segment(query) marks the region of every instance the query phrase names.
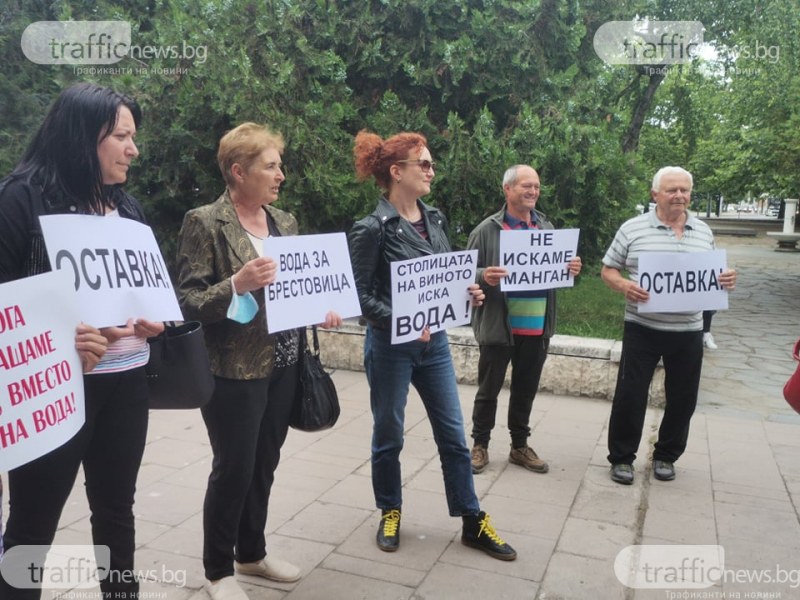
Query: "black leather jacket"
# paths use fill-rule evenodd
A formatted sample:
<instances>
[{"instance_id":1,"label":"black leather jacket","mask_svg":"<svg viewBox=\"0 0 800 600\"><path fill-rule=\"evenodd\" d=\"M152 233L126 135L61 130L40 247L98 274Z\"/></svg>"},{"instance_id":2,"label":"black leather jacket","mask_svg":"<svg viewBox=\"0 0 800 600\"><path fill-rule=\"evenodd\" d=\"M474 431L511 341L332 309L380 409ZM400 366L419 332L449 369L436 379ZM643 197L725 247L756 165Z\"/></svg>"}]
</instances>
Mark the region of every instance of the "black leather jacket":
<instances>
[{"instance_id":1,"label":"black leather jacket","mask_svg":"<svg viewBox=\"0 0 800 600\"><path fill-rule=\"evenodd\" d=\"M357 291L363 316L374 326L381 329L390 329L391 313L391 262L398 261L452 251L446 234L447 222L442 212L418 200L429 238L425 240L408 221L401 217L391 203L385 198L381 198L375 210L369 215L355 223L348 234L348 243Z\"/></svg>"},{"instance_id":2,"label":"black leather jacket","mask_svg":"<svg viewBox=\"0 0 800 600\"><path fill-rule=\"evenodd\" d=\"M79 214L79 208L67 200L44 194L40 186L28 183L20 178L10 177L0 181L0 283L6 282L50 271L51 267L48 258L38 217L42 215L57 214ZM110 193L121 217L132 219L145 224L147 223L139 202L118 186L114 186Z\"/></svg>"}]
</instances>

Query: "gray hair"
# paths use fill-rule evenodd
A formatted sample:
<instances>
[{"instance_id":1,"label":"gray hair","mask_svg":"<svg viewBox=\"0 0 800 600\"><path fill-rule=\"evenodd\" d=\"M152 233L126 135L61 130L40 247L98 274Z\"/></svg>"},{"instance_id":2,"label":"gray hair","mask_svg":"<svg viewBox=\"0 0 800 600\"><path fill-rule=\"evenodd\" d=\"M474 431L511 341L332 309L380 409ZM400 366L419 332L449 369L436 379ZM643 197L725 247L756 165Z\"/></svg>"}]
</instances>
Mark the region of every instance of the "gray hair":
<instances>
[{"instance_id":1,"label":"gray hair","mask_svg":"<svg viewBox=\"0 0 800 600\"><path fill-rule=\"evenodd\" d=\"M529 167L529 165L517 164L507 169L504 174L502 184L504 188L507 185L514 185L517 180L518 170L523 167Z\"/></svg>"},{"instance_id":2,"label":"gray hair","mask_svg":"<svg viewBox=\"0 0 800 600\"><path fill-rule=\"evenodd\" d=\"M681 167L671 166L667 166L658 170L654 176L652 182L651 190L656 192L660 191L660 182L663 175L668 175L679 174L688 177L690 183L690 187L693 187L693 178L690 172Z\"/></svg>"}]
</instances>

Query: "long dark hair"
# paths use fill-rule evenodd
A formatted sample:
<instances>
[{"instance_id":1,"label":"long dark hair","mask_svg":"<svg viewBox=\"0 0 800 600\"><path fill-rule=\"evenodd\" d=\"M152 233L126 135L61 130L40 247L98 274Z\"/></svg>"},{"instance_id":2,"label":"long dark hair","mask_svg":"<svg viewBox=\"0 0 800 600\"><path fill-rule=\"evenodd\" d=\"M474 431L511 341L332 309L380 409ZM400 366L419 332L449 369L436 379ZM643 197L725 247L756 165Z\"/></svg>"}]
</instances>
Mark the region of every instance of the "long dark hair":
<instances>
[{"instance_id":1,"label":"long dark hair","mask_svg":"<svg viewBox=\"0 0 800 600\"><path fill-rule=\"evenodd\" d=\"M133 99L108 88L89 83L79 83L63 91L57 98L11 176L23 178L29 183L42 186L44 194L77 204L80 212L104 214L106 207L113 208L108 186L104 186L97 152L98 144L112 132L115 126L119 107L124 106L130 109L137 129L141 120L141 110Z\"/></svg>"}]
</instances>

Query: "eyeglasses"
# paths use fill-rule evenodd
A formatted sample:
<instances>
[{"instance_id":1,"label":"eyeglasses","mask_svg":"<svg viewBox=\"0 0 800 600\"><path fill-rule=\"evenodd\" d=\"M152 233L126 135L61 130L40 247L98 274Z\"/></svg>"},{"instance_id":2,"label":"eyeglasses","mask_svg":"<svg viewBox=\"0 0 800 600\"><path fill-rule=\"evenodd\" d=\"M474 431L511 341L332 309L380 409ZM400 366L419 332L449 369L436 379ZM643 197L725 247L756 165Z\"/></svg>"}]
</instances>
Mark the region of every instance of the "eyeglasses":
<instances>
[{"instance_id":1,"label":"eyeglasses","mask_svg":"<svg viewBox=\"0 0 800 600\"><path fill-rule=\"evenodd\" d=\"M436 162L425 159L407 159L396 161L399 163L403 163L414 164L419 165L424 172L427 172L435 168Z\"/></svg>"}]
</instances>

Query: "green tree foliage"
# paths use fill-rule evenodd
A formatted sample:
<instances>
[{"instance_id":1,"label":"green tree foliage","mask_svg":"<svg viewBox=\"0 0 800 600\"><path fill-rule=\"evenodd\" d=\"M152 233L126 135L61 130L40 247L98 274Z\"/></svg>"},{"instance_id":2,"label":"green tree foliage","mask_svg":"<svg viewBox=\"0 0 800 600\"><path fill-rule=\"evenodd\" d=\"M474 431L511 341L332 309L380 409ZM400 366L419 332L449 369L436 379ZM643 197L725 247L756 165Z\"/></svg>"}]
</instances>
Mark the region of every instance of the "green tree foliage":
<instances>
[{"instance_id":1,"label":"green tree foliage","mask_svg":"<svg viewBox=\"0 0 800 600\"><path fill-rule=\"evenodd\" d=\"M0 22L0 171L10 171L53 98L70 82L87 79L130 93L142 103L145 117L138 139L141 152L128 187L142 200L167 257L173 256L176 235L186 209L214 200L224 188L215 160L217 142L225 131L246 120L266 123L284 134L287 144L283 159L288 173L279 205L296 214L304 232L343 231L373 207L379 192L373 185L356 183L352 163L352 137L364 127L385 136L406 129L425 133L438 166L430 201L447 212L455 245L462 245L472 227L502 204L501 179L505 167L526 162L539 170L544 188L539 206L560 226L581 227L581 253L587 261L599 258L617 227L646 196L651 169L668 161L687 163L715 185L730 186L736 178L789 188L796 174L798 138L778 124L798 124L797 107L776 100L765 73L754 88L672 67L661 85L634 68L605 66L594 53L591 37L602 23L645 15L661 18L701 18L728 45L750 40L735 27L745 16L759 36L772 31L791 52L797 12L746 0L733 3L666 0L628 0L614 4L601 0L314 0L6 0ZM131 53L110 72L81 72L71 66L36 65L23 58L18 41L30 22L56 19L129 21L136 48L191 48L195 56L159 56ZM770 177L752 171L757 159L769 162ZM796 75L786 91L798 95ZM647 115L639 128L635 115Z\"/></svg>"},{"instance_id":2,"label":"green tree foliage","mask_svg":"<svg viewBox=\"0 0 800 600\"><path fill-rule=\"evenodd\" d=\"M684 165L694 173L697 191L714 195L721 194L731 202L766 194L782 197L796 197L800 190L800 108L795 100L800 93L800 46L796 33L800 25L800 4L795 0L765 3L754 0L739 0L735 2L698 4L693 10L706 26L705 40L716 49L704 62L671 70L658 94L648 123L642 133L642 162L656 167L667 163Z\"/></svg>"}]
</instances>

